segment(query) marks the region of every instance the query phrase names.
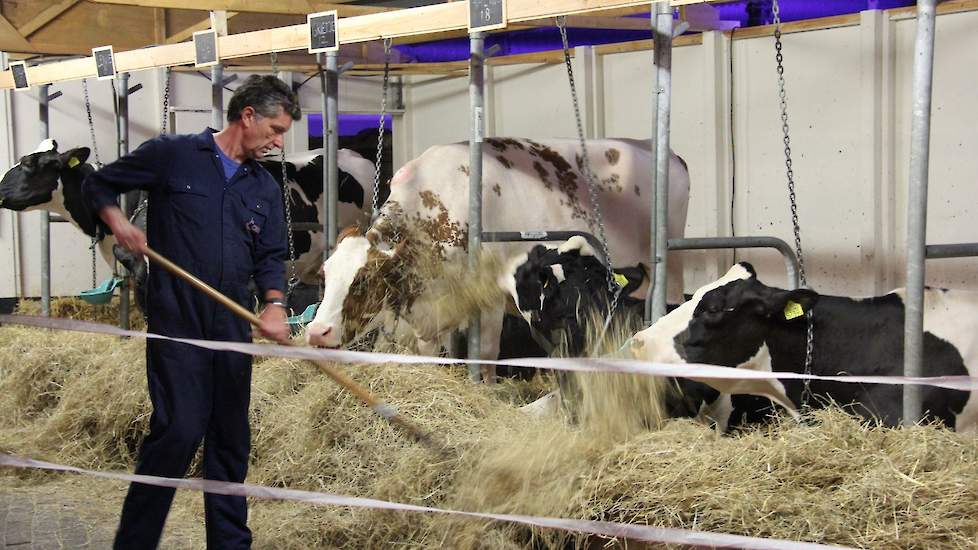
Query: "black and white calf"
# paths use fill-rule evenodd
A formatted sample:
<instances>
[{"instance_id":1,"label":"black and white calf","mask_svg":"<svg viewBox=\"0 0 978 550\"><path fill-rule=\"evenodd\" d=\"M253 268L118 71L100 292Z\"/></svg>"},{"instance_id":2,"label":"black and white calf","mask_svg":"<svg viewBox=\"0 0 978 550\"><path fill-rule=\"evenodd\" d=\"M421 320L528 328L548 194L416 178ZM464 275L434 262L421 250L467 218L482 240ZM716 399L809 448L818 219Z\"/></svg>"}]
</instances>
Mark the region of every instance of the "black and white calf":
<instances>
[{"instance_id":1,"label":"black and white calf","mask_svg":"<svg viewBox=\"0 0 978 550\"><path fill-rule=\"evenodd\" d=\"M99 238L97 246L103 260L111 267L116 258L134 274L137 289L141 289L146 273L144 264L116 244L116 240L108 229L88 207L82 197L81 184L85 177L94 171L95 167L86 162L91 151L86 147L79 147L60 153L55 140L49 139L42 142L35 151L21 158L20 162L9 169L0 180L0 207L16 211L43 210L60 215L90 238Z\"/></svg>"},{"instance_id":2,"label":"black and white calf","mask_svg":"<svg viewBox=\"0 0 978 550\"><path fill-rule=\"evenodd\" d=\"M289 191L292 223L313 223L326 224L326 214L322 207L324 187L323 172L323 149L317 149L288 156L286 160L286 175ZM340 149L337 154L338 173L338 227L342 228L359 223L365 226L369 221L372 208L374 165L352 150ZM325 241L324 231L293 231L296 260L296 274L301 282L310 285L318 285ZM268 159L259 161L279 183L283 184L281 161Z\"/></svg>"},{"instance_id":3,"label":"black and white calf","mask_svg":"<svg viewBox=\"0 0 978 550\"><path fill-rule=\"evenodd\" d=\"M581 355L586 345L586 323L595 319L604 319L614 298L608 283L608 270L584 237L576 236L558 246L537 245L526 253L512 258L499 281L500 285L511 297L519 313L536 333L547 340L550 347L562 340L565 344L564 351L571 356ZM615 268L613 280L618 297L615 314L637 319L642 315L644 302L632 295L639 295L647 289L648 273L644 265L640 263L633 267Z\"/></svg>"},{"instance_id":4,"label":"black and white calf","mask_svg":"<svg viewBox=\"0 0 978 550\"><path fill-rule=\"evenodd\" d=\"M673 344L682 350L686 361L777 372L804 372L806 338L806 312L812 310L814 322L814 350L810 373L818 375L900 375L903 367L904 292L901 288L882 296L858 299L818 294L808 289L784 290L761 284L751 270L750 277L725 283L702 295L684 334L677 335ZM927 288L924 303L924 353L923 376L978 375L978 292ZM886 426L898 426L902 415L902 386L894 385L811 381L809 405L818 407L834 402L867 419L877 419ZM926 386L921 388L925 418L940 420L949 428L973 433L978 425L978 401L974 393ZM781 400L800 406L803 386L799 380L784 380Z\"/></svg>"}]
</instances>

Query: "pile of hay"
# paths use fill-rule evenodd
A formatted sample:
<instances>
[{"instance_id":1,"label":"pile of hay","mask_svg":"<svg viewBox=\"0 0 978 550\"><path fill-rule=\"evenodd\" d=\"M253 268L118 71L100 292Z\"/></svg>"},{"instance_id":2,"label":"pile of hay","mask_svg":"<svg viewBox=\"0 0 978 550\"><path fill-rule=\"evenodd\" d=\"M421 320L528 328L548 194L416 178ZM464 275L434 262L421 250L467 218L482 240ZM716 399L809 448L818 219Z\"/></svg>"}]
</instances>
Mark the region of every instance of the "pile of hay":
<instances>
[{"instance_id":1,"label":"pile of hay","mask_svg":"<svg viewBox=\"0 0 978 550\"><path fill-rule=\"evenodd\" d=\"M256 361L252 398L253 458L248 480L252 483L329 492L447 508L596 519L879 548L970 548L978 535L978 440L931 427L891 430L865 426L837 412L817 413L809 426L787 422L733 436L723 436L687 421L667 421L657 430L621 435L587 427L572 427L557 419L530 419L518 411L520 389L513 384L490 389L468 383L463 369L432 366L384 365L340 368L458 452L442 460L406 437L303 362L271 359ZM147 417L142 341L0 326L0 450L97 469L129 469ZM311 506L286 502L254 501L250 520L257 548L329 548L428 547L506 549L604 543L581 536L508 524L423 514ZM202 519L200 498L192 498L189 512Z\"/></svg>"},{"instance_id":2,"label":"pile of hay","mask_svg":"<svg viewBox=\"0 0 978 550\"><path fill-rule=\"evenodd\" d=\"M93 305L77 297L59 297L51 299L50 313L52 317L98 322L118 326L120 318L120 304L118 296L113 296L109 304L99 305ZM34 299L21 299L17 304L14 314L37 316L41 315L41 301ZM130 299L130 327L134 330L145 330L145 320L136 305L134 299Z\"/></svg>"}]
</instances>

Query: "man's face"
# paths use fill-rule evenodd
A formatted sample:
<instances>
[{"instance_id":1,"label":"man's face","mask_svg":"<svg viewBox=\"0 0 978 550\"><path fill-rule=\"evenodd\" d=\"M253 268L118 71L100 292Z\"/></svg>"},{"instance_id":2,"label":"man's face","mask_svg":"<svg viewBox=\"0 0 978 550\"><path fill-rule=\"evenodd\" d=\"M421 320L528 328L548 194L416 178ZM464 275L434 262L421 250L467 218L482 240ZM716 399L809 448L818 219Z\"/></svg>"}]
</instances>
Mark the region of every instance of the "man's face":
<instances>
[{"instance_id":1,"label":"man's face","mask_svg":"<svg viewBox=\"0 0 978 550\"><path fill-rule=\"evenodd\" d=\"M244 136L242 146L246 155L253 159L262 159L271 149L280 149L284 146L283 141L283 136L290 128L292 124L292 119L281 106L278 107L277 114L273 117L266 117L261 115L250 106L243 108L241 119L245 127Z\"/></svg>"}]
</instances>

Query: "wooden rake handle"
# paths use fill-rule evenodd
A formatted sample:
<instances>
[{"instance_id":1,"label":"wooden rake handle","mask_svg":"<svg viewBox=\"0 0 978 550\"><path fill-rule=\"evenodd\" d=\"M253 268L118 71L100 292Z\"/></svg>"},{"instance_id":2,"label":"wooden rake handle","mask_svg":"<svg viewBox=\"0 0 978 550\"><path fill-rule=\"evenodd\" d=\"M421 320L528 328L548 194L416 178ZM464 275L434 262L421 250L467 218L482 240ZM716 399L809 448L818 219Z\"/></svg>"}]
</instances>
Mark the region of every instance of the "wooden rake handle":
<instances>
[{"instance_id":1,"label":"wooden rake handle","mask_svg":"<svg viewBox=\"0 0 978 550\"><path fill-rule=\"evenodd\" d=\"M413 423L397 414L394 408L386 404L343 373L335 369L324 361L308 359L321 371L358 398L375 412L393 424L403 429L420 442L442 454L447 454L445 449L428 434ZM151 260L171 273L189 283L229 309L236 315L256 327L260 326L260 318L250 311L152 249L148 245L144 247L145 253ZM294 342L289 342L285 345L296 346Z\"/></svg>"}]
</instances>

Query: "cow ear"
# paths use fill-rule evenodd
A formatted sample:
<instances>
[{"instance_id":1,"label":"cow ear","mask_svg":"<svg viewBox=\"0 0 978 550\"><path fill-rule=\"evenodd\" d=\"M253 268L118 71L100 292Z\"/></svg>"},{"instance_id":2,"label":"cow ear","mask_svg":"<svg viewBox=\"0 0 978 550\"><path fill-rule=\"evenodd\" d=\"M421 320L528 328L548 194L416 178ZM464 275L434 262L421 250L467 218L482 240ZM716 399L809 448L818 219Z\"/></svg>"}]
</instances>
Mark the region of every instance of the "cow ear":
<instances>
[{"instance_id":1,"label":"cow ear","mask_svg":"<svg viewBox=\"0 0 978 550\"><path fill-rule=\"evenodd\" d=\"M59 157L63 167L74 168L86 162L90 154L90 149L87 147L78 147L59 154Z\"/></svg>"},{"instance_id":2,"label":"cow ear","mask_svg":"<svg viewBox=\"0 0 978 550\"><path fill-rule=\"evenodd\" d=\"M615 281L622 287L621 294L626 296L630 294L641 286L645 280L646 273L641 263L634 267L619 268L614 270Z\"/></svg>"},{"instance_id":3,"label":"cow ear","mask_svg":"<svg viewBox=\"0 0 978 550\"><path fill-rule=\"evenodd\" d=\"M794 290L779 290L769 295L764 301L766 314L773 319L789 322L803 319L814 306L820 296L815 292L808 289L798 289Z\"/></svg>"}]
</instances>

